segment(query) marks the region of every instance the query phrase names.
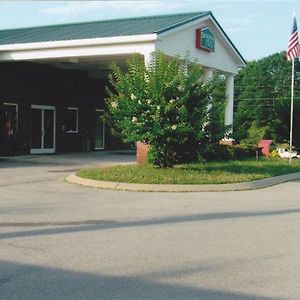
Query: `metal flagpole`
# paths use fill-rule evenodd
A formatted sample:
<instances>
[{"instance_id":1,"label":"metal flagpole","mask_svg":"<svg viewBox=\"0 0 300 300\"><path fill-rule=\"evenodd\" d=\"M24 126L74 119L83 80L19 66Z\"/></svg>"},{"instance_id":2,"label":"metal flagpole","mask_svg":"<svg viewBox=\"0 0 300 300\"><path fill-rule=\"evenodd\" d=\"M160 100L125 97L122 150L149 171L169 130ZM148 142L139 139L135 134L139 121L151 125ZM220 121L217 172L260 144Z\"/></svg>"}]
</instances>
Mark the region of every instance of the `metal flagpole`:
<instances>
[{"instance_id":1,"label":"metal flagpole","mask_svg":"<svg viewBox=\"0 0 300 300\"><path fill-rule=\"evenodd\" d=\"M293 111L294 93L294 57L292 60L292 73L291 90L291 106L290 123L290 137L289 156L289 162L291 165L292 161L292 148L293 130Z\"/></svg>"}]
</instances>

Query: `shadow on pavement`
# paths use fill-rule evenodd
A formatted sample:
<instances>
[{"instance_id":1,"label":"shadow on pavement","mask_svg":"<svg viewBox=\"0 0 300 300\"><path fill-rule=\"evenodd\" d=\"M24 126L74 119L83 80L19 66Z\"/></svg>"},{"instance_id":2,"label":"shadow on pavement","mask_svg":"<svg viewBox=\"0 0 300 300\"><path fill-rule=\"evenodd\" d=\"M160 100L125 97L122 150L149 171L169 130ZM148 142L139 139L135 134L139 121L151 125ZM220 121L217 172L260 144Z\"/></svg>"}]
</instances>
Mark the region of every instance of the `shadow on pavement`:
<instances>
[{"instance_id":1,"label":"shadow on pavement","mask_svg":"<svg viewBox=\"0 0 300 300\"><path fill-rule=\"evenodd\" d=\"M249 294L229 292L222 290L190 287L176 284L165 283L134 276L113 276L109 275L70 271L65 270L4 261L0 261L0 284L1 298L6 299L226 299L272 299L272 298Z\"/></svg>"},{"instance_id":2,"label":"shadow on pavement","mask_svg":"<svg viewBox=\"0 0 300 300\"><path fill-rule=\"evenodd\" d=\"M0 239L4 239L19 238L31 236L53 235L60 234L102 230L134 227L176 224L190 222L213 221L242 218L254 218L265 217L280 216L300 213L300 209L290 209L288 210L267 211L233 212L227 212L203 214L181 216L167 217L156 219L141 220L126 222L119 222L111 220L87 220L81 221L59 222L43 222L35 223L31 222L27 223L23 222L10 222L0 223L0 227L31 227L54 226L62 226L60 227L21 231L9 232L0 234Z\"/></svg>"}]
</instances>

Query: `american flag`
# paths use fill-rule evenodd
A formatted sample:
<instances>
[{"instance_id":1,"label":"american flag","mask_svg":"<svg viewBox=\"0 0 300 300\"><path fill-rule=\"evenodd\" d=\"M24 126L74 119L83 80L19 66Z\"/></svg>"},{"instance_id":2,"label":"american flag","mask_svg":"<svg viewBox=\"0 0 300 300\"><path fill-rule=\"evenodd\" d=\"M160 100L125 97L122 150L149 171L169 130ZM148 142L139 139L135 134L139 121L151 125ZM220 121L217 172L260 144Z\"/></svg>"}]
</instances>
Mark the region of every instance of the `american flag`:
<instances>
[{"instance_id":1,"label":"american flag","mask_svg":"<svg viewBox=\"0 0 300 300\"><path fill-rule=\"evenodd\" d=\"M294 17L292 30L289 41L287 52L287 60L289 61L294 59L300 56L300 52L298 36L297 26L296 17Z\"/></svg>"}]
</instances>

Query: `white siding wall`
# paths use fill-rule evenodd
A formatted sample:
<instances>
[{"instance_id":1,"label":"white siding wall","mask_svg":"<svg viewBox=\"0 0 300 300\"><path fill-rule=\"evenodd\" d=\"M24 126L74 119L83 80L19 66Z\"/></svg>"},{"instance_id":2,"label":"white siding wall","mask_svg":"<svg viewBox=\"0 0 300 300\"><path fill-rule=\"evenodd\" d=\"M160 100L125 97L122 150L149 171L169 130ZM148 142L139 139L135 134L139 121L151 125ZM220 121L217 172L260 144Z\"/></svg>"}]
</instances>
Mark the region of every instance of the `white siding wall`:
<instances>
[{"instance_id":1,"label":"white siding wall","mask_svg":"<svg viewBox=\"0 0 300 300\"><path fill-rule=\"evenodd\" d=\"M177 30L172 33L162 35L161 38L158 34L158 39L156 42L156 50L160 50L167 55L185 57L188 53L189 60L194 61L205 67L210 67L225 72L237 74L238 70L238 62L236 62L232 53L227 47L230 46L224 40L218 30L210 20L207 20L193 25L190 27ZM195 47L195 29L208 25L215 35L215 52L207 52Z\"/></svg>"}]
</instances>

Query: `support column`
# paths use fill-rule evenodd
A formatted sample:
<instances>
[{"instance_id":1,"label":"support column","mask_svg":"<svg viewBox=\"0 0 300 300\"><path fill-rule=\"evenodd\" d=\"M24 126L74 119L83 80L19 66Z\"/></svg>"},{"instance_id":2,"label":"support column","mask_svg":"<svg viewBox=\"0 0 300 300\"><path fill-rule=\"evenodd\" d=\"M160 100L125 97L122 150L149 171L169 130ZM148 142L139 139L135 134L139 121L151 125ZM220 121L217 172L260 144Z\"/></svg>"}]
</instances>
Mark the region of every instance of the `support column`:
<instances>
[{"instance_id":1,"label":"support column","mask_svg":"<svg viewBox=\"0 0 300 300\"><path fill-rule=\"evenodd\" d=\"M148 68L153 62L155 58L154 54L155 55L153 52L146 52L142 55L144 56L144 62L146 67Z\"/></svg>"},{"instance_id":2,"label":"support column","mask_svg":"<svg viewBox=\"0 0 300 300\"><path fill-rule=\"evenodd\" d=\"M204 81L208 81L208 80L212 79L213 75L214 69L208 67L204 67L204 74L203 78L204 76Z\"/></svg>"},{"instance_id":3,"label":"support column","mask_svg":"<svg viewBox=\"0 0 300 300\"><path fill-rule=\"evenodd\" d=\"M208 67L204 67L203 83L204 82L206 82L212 79L214 74L214 69ZM209 112L212 108L212 104L209 104L207 107L207 111Z\"/></svg>"},{"instance_id":4,"label":"support column","mask_svg":"<svg viewBox=\"0 0 300 300\"><path fill-rule=\"evenodd\" d=\"M234 74L228 74L226 78L226 92L225 90L226 96L226 101L227 101L225 109L225 125L227 126L231 126L231 129L227 132L232 135L233 129L232 130L233 122L234 102ZM225 136L224 140L227 141L232 142L233 144L234 140L233 138L229 138Z\"/></svg>"}]
</instances>

